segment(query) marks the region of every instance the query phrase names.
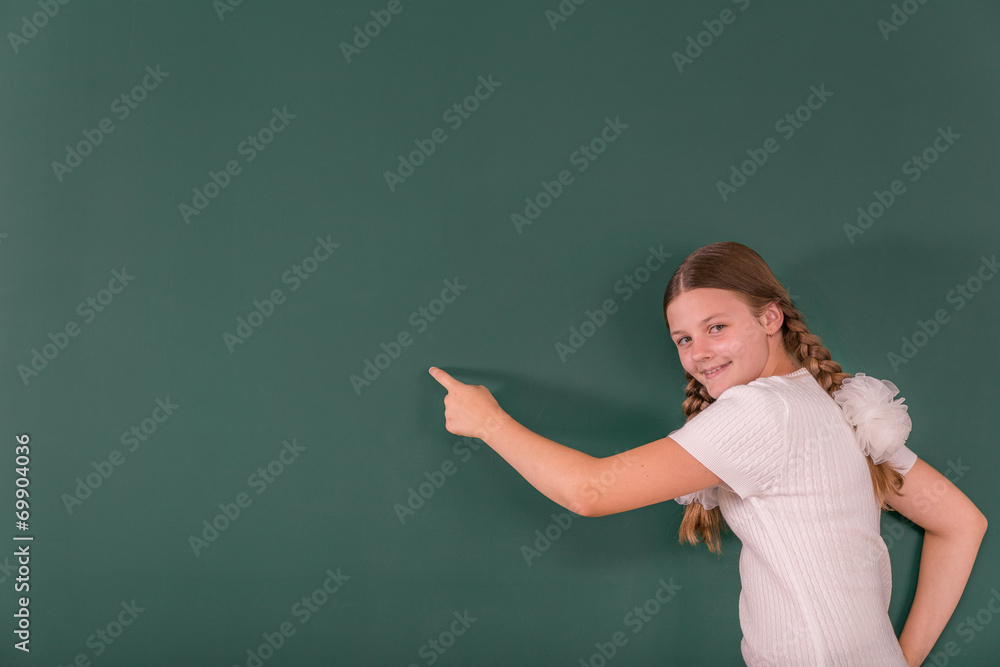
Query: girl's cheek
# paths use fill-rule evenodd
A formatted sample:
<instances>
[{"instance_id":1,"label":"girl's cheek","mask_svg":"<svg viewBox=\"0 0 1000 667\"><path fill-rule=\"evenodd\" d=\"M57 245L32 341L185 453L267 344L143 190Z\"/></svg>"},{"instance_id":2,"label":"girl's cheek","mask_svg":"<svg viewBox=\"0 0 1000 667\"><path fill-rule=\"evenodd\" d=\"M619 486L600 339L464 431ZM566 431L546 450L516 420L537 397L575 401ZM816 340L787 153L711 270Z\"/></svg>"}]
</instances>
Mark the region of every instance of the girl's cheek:
<instances>
[{"instance_id":1,"label":"girl's cheek","mask_svg":"<svg viewBox=\"0 0 1000 667\"><path fill-rule=\"evenodd\" d=\"M689 373L693 374L693 366L691 362L690 355L687 353L682 351L680 354L680 360L683 368Z\"/></svg>"},{"instance_id":2,"label":"girl's cheek","mask_svg":"<svg viewBox=\"0 0 1000 667\"><path fill-rule=\"evenodd\" d=\"M734 358L741 356L745 347L742 341L738 340L732 340L727 342L726 349L727 356Z\"/></svg>"}]
</instances>

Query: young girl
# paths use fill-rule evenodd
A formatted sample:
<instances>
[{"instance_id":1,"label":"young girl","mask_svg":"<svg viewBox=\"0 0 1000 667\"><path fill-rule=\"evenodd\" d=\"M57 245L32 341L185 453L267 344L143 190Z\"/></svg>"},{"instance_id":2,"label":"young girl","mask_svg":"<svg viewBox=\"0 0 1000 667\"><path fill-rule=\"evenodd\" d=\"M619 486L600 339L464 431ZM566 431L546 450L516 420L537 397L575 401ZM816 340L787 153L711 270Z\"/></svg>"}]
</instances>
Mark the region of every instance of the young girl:
<instances>
[{"instance_id":1,"label":"young girl","mask_svg":"<svg viewBox=\"0 0 1000 667\"><path fill-rule=\"evenodd\" d=\"M708 244L687 257L668 282L663 302L666 324L687 377L684 426L659 440L610 457L596 458L533 433L503 411L485 386L463 384L435 366L428 372L449 391L444 399L446 427L451 433L482 439L548 498L581 516L604 516L672 499L687 506L680 530L681 541L696 544L699 538L718 553L723 519L741 540L739 616L743 633L742 653L747 665L919 665L931 650L960 600L986 528L986 518L959 489L904 445L912 424L892 382L842 372L758 253L736 242ZM879 530L881 509L894 509L925 529L915 598L898 641L888 616L892 580L888 552Z\"/></svg>"}]
</instances>

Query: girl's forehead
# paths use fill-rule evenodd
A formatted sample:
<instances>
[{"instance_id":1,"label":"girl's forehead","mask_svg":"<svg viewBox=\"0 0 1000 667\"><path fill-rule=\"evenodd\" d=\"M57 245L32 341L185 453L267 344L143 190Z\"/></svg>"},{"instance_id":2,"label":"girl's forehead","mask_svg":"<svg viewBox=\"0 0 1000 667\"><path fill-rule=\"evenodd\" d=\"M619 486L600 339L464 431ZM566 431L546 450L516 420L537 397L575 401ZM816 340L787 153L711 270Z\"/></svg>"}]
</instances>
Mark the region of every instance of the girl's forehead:
<instances>
[{"instance_id":1,"label":"girl's forehead","mask_svg":"<svg viewBox=\"0 0 1000 667\"><path fill-rule=\"evenodd\" d=\"M723 309L735 313L745 309L739 307L744 305L733 291L713 288L697 288L683 292L673 299L666 310L678 316L682 316L692 313L697 314L706 309Z\"/></svg>"},{"instance_id":2,"label":"girl's forehead","mask_svg":"<svg viewBox=\"0 0 1000 667\"><path fill-rule=\"evenodd\" d=\"M719 318L725 318L733 322L741 321L750 317L749 307L727 290L714 290L703 289L704 294L695 294L696 290L691 290L680 295L671 302L665 314L669 333L673 335L688 332L688 329L696 330ZM715 295L708 295L709 291L719 293ZM692 298L682 300L686 295Z\"/></svg>"}]
</instances>

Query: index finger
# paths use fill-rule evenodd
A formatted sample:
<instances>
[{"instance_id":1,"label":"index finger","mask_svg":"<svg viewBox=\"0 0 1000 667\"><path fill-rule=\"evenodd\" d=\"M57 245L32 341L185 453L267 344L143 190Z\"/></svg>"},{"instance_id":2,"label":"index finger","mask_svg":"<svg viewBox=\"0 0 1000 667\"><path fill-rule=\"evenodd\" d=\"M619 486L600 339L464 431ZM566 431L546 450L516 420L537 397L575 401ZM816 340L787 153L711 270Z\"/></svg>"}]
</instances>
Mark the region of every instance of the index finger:
<instances>
[{"instance_id":1,"label":"index finger","mask_svg":"<svg viewBox=\"0 0 1000 667\"><path fill-rule=\"evenodd\" d=\"M429 372L432 376L436 380L449 391L454 388L462 384L462 383L454 378L449 374L441 369L431 366Z\"/></svg>"}]
</instances>

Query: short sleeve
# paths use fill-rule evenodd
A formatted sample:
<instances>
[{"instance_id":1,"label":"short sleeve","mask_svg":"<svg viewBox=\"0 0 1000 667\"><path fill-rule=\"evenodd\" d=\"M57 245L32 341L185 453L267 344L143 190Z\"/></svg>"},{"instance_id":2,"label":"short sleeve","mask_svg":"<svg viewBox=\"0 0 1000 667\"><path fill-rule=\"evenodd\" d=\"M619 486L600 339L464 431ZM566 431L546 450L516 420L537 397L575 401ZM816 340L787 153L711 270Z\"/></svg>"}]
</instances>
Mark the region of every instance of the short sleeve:
<instances>
[{"instance_id":1,"label":"short sleeve","mask_svg":"<svg viewBox=\"0 0 1000 667\"><path fill-rule=\"evenodd\" d=\"M777 481L785 467L789 451L787 427L788 409L785 400L768 388L748 385L739 385L729 388L715 401L685 423L683 427L668 435L731 488L741 498L763 494Z\"/></svg>"},{"instance_id":2,"label":"short sleeve","mask_svg":"<svg viewBox=\"0 0 1000 667\"><path fill-rule=\"evenodd\" d=\"M900 473L905 476L913 466L918 458L917 454L903 444L886 462L888 463Z\"/></svg>"}]
</instances>

